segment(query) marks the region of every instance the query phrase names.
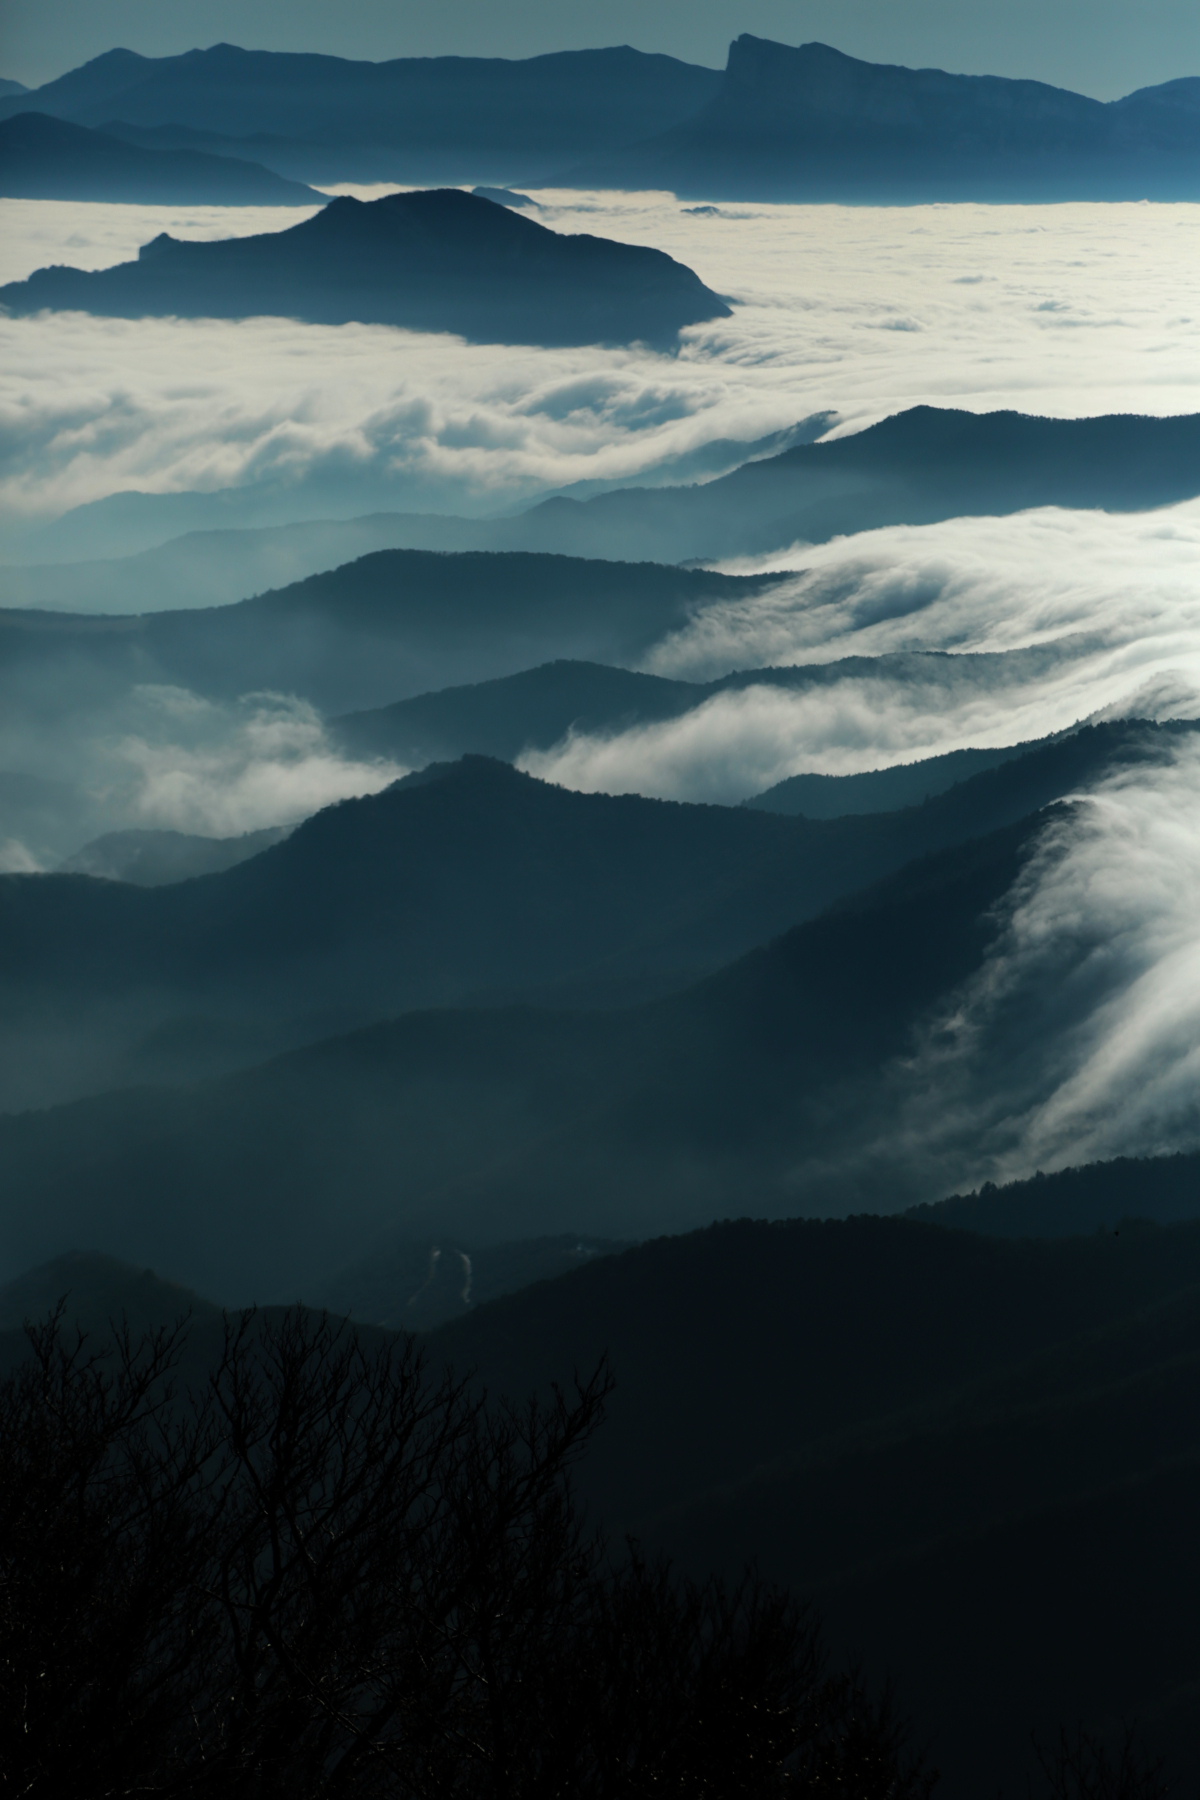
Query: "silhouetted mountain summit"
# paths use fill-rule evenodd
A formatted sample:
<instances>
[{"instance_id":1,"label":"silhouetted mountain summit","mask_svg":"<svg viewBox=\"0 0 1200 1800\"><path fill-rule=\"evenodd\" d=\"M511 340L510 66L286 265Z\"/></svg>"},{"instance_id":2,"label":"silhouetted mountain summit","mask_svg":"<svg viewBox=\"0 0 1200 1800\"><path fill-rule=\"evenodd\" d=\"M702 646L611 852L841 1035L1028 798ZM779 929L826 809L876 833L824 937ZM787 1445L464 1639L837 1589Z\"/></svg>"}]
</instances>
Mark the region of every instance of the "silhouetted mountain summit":
<instances>
[{"instance_id":1,"label":"silhouetted mountain summit","mask_svg":"<svg viewBox=\"0 0 1200 1800\"><path fill-rule=\"evenodd\" d=\"M32 107L89 126L174 134L175 141L262 158L273 168L309 179L387 179L421 183L535 179L572 159L656 134L692 115L720 86L720 72L623 47L560 53L519 60L462 57L404 58L378 64L320 55L252 51L222 44L172 57L148 58L118 48L27 94L0 102L0 114Z\"/></svg>"},{"instance_id":2,"label":"silhouetted mountain summit","mask_svg":"<svg viewBox=\"0 0 1200 1800\"><path fill-rule=\"evenodd\" d=\"M585 235L561 235L512 210L455 189L389 195L371 203L341 196L313 218L282 232L208 242L177 240L165 233L140 249L138 261L95 272L58 268L38 270L28 281L0 288L0 304L18 313L64 308L120 317L154 315L234 317L271 313L321 323L374 322L427 331L454 332L476 341L558 344L674 340L682 326L729 314L729 309L693 272L658 250Z\"/></svg>"},{"instance_id":3,"label":"silhouetted mountain summit","mask_svg":"<svg viewBox=\"0 0 1200 1800\"><path fill-rule=\"evenodd\" d=\"M732 44L721 88L694 118L639 146L574 172L580 183L672 188L681 195L811 201L1010 201L1137 198L1180 199L1200 195L1200 117L1189 88L1174 96L1153 88L1108 104L1037 82L866 63L817 42L794 48L744 34Z\"/></svg>"},{"instance_id":4,"label":"silhouetted mountain summit","mask_svg":"<svg viewBox=\"0 0 1200 1800\"><path fill-rule=\"evenodd\" d=\"M118 141L112 136L36 112L21 112L0 123L0 197L179 205L325 205L326 196L299 183L285 179L257 163L185 149L148 150Z\"/></svg>"}]
</instances>

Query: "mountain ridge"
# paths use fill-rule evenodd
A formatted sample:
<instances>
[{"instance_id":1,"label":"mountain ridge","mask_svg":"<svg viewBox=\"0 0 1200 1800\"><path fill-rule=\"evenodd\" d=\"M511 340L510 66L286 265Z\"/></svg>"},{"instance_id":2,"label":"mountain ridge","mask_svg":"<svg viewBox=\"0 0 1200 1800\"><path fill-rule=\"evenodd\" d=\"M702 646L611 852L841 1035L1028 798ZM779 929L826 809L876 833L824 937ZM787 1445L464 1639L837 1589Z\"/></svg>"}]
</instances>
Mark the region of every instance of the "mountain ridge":
<instances>
[{"instance_id":1,"label":"mountain ridge","mask_svg":"<svg viewBox=\"0 0 1200 1800\"><path fill-rule=\"evenodd\" d=\"M180 148L151 151L120 142L117 138L30 110L0 120L0 197L154 205L271 205L297 207L326 204L326 195L282 177L255 162Z\"/></svg>"},{"instance_id":2,"label":"mountain ridge","mask_svg":"<svg viewBox=\"0 0 1200 1800\"><path fill-rule=\"evenodd\" d=\"M1200 194L1200 123L1186 97L1173 104L1153 88L1108 104L1039 82L870 63L816 42L793 47L744 33L732 42L721 88L692 118L625 152L571 171L572 184L672 188L680 197L845 203L1048 202L1071 200L1190 199Z\"/></svg>"},{"instance_id":3,"label":"mountain ridge","mask_svg":"<svg viewBox=\"0 0 1200 1800\"><path fill-rule=\"evenodd\" d=\"M378 64L322 55L253 51L222 44L158 60L114 50L28 94L0 102L0 114L33 106L93 127L180 128L203 135L200 147L254 155L287 176L318 181L489 182L505 186L545 177L567 158L648 135L686 117L719 86L719 72L622 47L557 53L517 61L463 57L402 58Z\"/></svg>"},{"instance_id":4,"label":"mountain ridge","mask_svg":"<svg viewBox=\"0 0 1200 1800\"><path fill-rule=\"evenodd\" d=\"M227 43L158 60L114 50L29 93L0 97L0 116L35 107L93 128L174 134L178 144L262 161L285 176L310 181L474 182L502 186L669 186L684 197L860 202L1184 199L1200 193L1196 77L1184 77L1104 103L1041 82L869 63L819 43L790 46L744 33L731 43L723 71L617 47L511 60L450 57L367 63L328 57L245 51Z\"/></svg>"}]
</instances>

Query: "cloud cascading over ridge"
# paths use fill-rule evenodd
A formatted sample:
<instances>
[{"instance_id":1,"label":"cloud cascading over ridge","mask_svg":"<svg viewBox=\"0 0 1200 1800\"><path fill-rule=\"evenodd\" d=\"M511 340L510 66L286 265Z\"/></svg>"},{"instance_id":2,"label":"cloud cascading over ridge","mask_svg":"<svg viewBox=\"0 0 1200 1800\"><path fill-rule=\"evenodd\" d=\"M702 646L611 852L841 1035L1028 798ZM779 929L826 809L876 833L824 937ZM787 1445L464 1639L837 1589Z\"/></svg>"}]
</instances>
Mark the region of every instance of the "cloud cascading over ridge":
<instances>
[{"instance_id":1,"label":"cloud cascading over ridge","mask_svg":"<svg viewBox=\"0 0 1200 1800\"><path fill-rule=\"evenodd\" d=\"M954 1182L1009 1179L1114 1156L1167 1153L1200 1145L1200 915L1194 901L1200 885L1200 742L1190 734L1153 761L1118 770L1051 818L1004 909L998 937L983 967L932 1025L914 1059L896 1076L904 1101L899 1138Z\"/></svg>"}]
</instances>

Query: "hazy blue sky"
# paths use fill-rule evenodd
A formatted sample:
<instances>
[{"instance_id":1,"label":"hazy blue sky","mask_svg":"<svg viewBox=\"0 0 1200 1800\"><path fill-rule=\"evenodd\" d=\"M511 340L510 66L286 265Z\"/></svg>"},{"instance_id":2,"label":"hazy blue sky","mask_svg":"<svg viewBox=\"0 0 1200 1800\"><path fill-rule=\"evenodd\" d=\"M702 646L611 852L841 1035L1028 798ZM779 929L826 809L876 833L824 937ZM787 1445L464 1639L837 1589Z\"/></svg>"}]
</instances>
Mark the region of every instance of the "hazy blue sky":
<instances>
[{"instance_id":1,"label":"hazy blue sky","mask_svg":"<svg viewBox=\"0 0 1200 1800\"><path fill-rule=\"evenodd\" d=\"M0 74L36 85L116 45L159 56L225 40L249 47L319 51L364 58L451 53L524 56L544 51L624 42L715 66L723 65L728 41L742 30L796 44L816 38L869 59L1038 78L1106 99L1150 83L1200 73L1200 4L1195 0L716 0L463 0L417 5L408 0L175 0L0 0Z\"/></svg>"}]
</instances>

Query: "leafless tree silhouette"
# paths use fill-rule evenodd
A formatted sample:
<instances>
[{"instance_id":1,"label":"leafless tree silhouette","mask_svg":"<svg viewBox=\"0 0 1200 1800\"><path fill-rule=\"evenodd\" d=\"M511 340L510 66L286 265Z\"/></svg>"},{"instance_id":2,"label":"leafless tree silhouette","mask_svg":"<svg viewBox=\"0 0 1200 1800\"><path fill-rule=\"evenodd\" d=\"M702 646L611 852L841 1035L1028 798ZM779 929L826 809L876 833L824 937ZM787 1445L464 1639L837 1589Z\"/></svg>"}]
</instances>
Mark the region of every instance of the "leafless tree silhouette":
<instances>
[{"instance_id":1,"label":"leafless tree silhouette","mask_svg":"<svg viewBox=\"0 0 1200 1800\"><path fill-rule=\"evenodd\" d=\"M587 1529L573 1498L570 1471L599 1424L610 1385L605 1367L545 1405L490 1403L461 1378L432 1371L409 1338L363 1338L324 1316L297 1310L228 1322L222 1354L199 1396L175 1391L183 1329L94 1349L55 1319L30 1333L31 1358L0 1389L0 1778L12 1794L294 1800L623 1800L816 1794L867 1800L916 1800L934 1785L888 1701L873 1699L856 1671L830 1671L813 1615L751 1575L735 1588L688 1581Z\"/></svg>"}]
</instances>

